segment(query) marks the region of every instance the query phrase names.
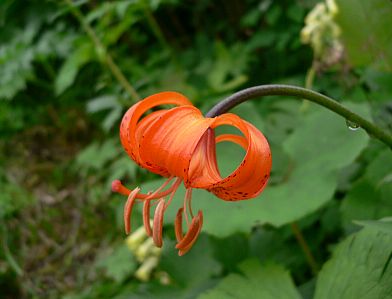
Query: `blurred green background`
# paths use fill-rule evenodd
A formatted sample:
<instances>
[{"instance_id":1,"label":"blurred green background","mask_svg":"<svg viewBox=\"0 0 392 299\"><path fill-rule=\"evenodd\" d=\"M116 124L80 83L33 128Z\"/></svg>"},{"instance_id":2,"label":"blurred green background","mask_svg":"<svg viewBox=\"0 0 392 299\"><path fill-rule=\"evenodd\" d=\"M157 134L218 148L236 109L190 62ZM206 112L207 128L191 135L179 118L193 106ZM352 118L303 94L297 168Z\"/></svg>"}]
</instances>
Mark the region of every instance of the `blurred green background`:
<instances>
[{"instance_id":1,"label":"blurred green background","mask_svg":"<svg viewBox=\"0 0 392 299\"><path fill-rule=\"evenodd\" d=\"M260 99L242 105L234 111L258 127L270 141L273 157L273 169L269 185L259 198L239 203L224 202L203 190L193 192L195 209L203 209L205 222L201 236L192 251L179 258L174 247L173 219L184 193L179 193L165 217L163 250L156 250L140 230L127 239L123 231L122 212L124 197L110 193L112 179L120 179L129 187L140 186L145 193L160 185L161 179L134 165L120 146L118 127L123 113L136 101L151 94L167 90L180 91L204 112L221 99L240 89L261 84L282 83L308 87L333 97L391 133L392 125L392 2L384 0L341 0L331 1L303 0L226 0L212 1L202 0L42 1L0 0L0 298L63 298L67 299L136 298L392 298L392 209L392 151L334 113L306 101L280 97ZM242 149L225 145L218 148L219 167L228 174L242 158ZM141 225L141 215L138 209L132 216L133 228Z\"/></svg>"}]
</instances>

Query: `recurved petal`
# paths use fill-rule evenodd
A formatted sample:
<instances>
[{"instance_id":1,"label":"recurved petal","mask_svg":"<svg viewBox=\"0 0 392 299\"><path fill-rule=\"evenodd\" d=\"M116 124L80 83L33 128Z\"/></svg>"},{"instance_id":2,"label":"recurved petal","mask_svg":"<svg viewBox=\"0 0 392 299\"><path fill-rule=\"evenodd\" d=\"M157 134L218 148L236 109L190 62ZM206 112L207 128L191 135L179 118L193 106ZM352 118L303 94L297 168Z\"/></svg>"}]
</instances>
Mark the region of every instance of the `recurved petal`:
<instances>
[{"instance_id":1,"label":"recurved petal","mask_svg":"<svg viewBox=\"0 0 392 299\"><path fill-rule=\"evenodd\" d=\"M204 188L210 186L218 181L222 180L219 171L217 163L216 154L216 145L215 134L213 129L208 129L203 136L197 146L192 156L188 175L189 177L190 185L186 187Z\"/></svg>"},{"instance_id":2,"label":"recurved petal","mask_svg":"<svg viewBox=\"0 0 392 299\"><path fill-rule=\"evenodd\" d=\"M247 150L248 146L248 142L247 139L242 136L231 134L224 134L217 136L215 140L217 141L215 142L217 143L226 141L235 143L239 145L245 150Z\"/></svg>"},{"instance_id":3,"label":"recurved petal","mask_svg":"<svg viewBox=\"0 0 392 299\"><path fill-rule=\"evenodd\" d=\"M209 119L203 117L198 109L192 106L183 106L171 109L162 115L150 126L144 132L140 140L140 157L143 162L156 168L159 167L166 169L169 174L182 178L184 181L185 185L189 184L188 177L189 165L196 147L204 134L215 120Z\"/></svg>"},{"instance_id":4,"label":"recurved petal","mask_svg":"<svg viewBox=\"0 0 392 299\"><path fill-rule=\"evenodd\" d=\"M143 133L143 129L145 129L159 118L159 113L154 113L143 122L139 130L137 130L139 121L143 114L150 109L160 105L172 104L177 106L188 105L193 105L185 96L175 92L163 92L161 93L155 94L148 97L132 106L125 114L122 120L120 128L120 137L122 145L130 157L141 166L148 169L153 172L160 174L162 174L163 169L154 169L145 164L140 158L138 137L140 137Z\"/></svg>"},{"instance_id":5,"label":"recurved petal","mask_svg":"<svg viewBox=\"0 0 392 299\"><path fill-rule=\"evenodd\" d=\"M232 141L246 148L246 153L240 165L227 177L219 180L211 180L208 185L205 180L194 180L192 186L198 188L205 188L212 192L221 199L232 201L233 200L240 200L252 198L258 195L264 188L269 177L272 164L271 154L269 145L263 134L251 124L241 119L234 114L228 113L217 117L211 128L215 128L222 125L230 125L236 127L245 135L236 137L229 135L223 135L223 137L218 137L218 141ZM216 161L209 161L212 166L204 166L212 168L216 166ZM212 151L213 149L207 147L206 151Z\"/></svg>"}]
</instances>

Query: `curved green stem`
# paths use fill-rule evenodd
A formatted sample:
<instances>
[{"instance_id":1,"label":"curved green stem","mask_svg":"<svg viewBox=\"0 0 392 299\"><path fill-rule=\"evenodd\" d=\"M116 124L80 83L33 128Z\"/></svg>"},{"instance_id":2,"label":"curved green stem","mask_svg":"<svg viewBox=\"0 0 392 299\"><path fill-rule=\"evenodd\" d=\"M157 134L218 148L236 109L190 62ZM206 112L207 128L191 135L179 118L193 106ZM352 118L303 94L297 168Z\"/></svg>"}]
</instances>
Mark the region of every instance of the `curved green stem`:
<instances>
[{"instance_id":1,"label":"curved green stem","mask_svg":"<svg viewBox=\"0 0 392 299\"><path fill-rule=\"evenodd\" d=\"M262 85L249 88L240 91L224 99L214 106L206 115L206 117L214 117L226 112L243 102L253 98L274 95L284 95L297 97L311 101L325 107L330 110L340 115L349 121L361 127L371 136L380 140L392 149L392 137L389 133L355 113L345 107L338 102L320 93L307 89L299 87L287 85L273 84L271 85Z\"/></svg>"}]
</instances>

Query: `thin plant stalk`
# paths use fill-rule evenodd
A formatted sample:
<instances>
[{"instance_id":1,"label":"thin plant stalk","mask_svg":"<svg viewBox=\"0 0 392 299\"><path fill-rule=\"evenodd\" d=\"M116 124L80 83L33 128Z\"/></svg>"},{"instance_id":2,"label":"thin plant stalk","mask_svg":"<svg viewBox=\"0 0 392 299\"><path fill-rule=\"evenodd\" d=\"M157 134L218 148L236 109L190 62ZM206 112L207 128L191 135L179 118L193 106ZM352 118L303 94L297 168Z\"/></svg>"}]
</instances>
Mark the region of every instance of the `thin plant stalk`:
<instances>
[{"instance_id":1,"label":"thin plant stalk","mask_svg":"<svg viewBox=\"0 0 392 299\"><path fill-rule=\"evenodd\" d=\"M241 103L253 98L257 98L265 96L280 95L291 96L311 101L328 109L343 117L348 121L362 128L371 136L379 140L392 149L392 135L388 132L350 110L338 102L322 94L305 88L290 85L272 84L270 85L262 85L249 88L240 91L224 99L214 106L206 115L206 117L214 117L228 111Z\"/></svg>"},{"instance_id":2,"label":"thin plant stalk","mask_svg":"<svg viewBox=\"0 0 392 299\"><path fill-rule=\"evenodd\" d=\"M313 274L315 275L319 272L319 267L303 235L297 223L295 222L294 222L290 224L291 228L292 231L304 254Z\"/></svg>"},{"instance_id":3,"label":"thin plant stalk","mask_svg":"<svg viewBox=\"0 0 392 299\"><path fill-rule=\"evenodd\" d=\"M127 92L135 103L140 100L140 97L135 89L129 82L121 70L114 61L112 57L109 53L104 45L98 37L96 33L86 20L82 13L78 8L74 6L71 0L64 0L68 6L71 12L78 20L81 24L84 30L93 42L96 48L97 53L100 57L102 55L104 59L103 59L105 63L112 73L113 75Z\"/></svg>"}]
</instances>

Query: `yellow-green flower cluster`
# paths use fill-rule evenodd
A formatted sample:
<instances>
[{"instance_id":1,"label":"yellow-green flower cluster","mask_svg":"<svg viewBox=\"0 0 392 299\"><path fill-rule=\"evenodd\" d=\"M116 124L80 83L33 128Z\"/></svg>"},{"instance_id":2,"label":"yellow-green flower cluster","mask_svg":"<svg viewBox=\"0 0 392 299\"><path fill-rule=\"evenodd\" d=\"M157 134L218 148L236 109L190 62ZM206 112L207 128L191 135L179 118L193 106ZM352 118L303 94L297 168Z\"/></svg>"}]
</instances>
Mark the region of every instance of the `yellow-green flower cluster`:
<instances>
[{"instance_id":1,"label":"yellow-green flower cluster","mask_svg":"<svg viewBox=\"0 0 392 299\"><path fill-rule=\"evenodd\" d=\"M135 277L142 281L149 281L153 272L158 265L161 253L161 248L156 247L152 239L147 235L144 227L142 226L136 230L131 234L127 237L126 242L128 249L133 253L137 260L140 264L139 268L135 271Z\"/></svg>"},{"instance_id":2,"label":"yellow-green flower cluster","mask_svg":"<svg viewBox=\"0 0 392 299\"><path fill-rule=\"evenodd\" d=\"M340 27L333 21L338 12L338 8L334 0L327 0L323 3L318 3L309 13L305 19L305 26L301 32L301 41L306 44L310 44L314 51L315 58L324 61L328 60L327 56L331 55L331 53L337 51L342 52L342 46L338 39L340 35Z\"/></svg>"}]
</instances>

